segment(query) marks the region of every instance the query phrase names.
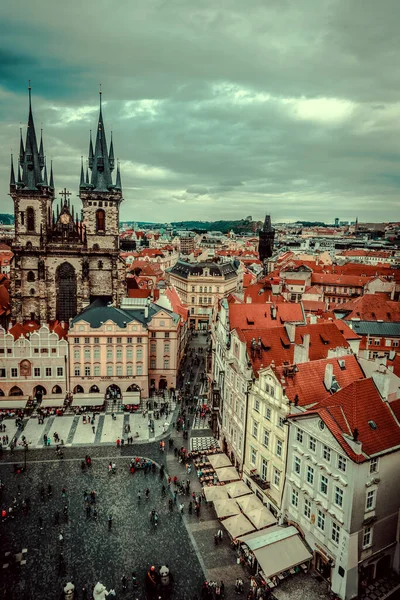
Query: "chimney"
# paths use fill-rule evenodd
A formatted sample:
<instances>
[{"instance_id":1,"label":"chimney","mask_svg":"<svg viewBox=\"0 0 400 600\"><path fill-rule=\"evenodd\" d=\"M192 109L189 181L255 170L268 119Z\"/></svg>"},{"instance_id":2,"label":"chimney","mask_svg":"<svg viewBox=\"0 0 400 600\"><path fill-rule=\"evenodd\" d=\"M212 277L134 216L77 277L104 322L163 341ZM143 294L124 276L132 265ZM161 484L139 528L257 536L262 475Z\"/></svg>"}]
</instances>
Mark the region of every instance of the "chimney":
<instances>
[{"instance_id":1,"label":"chimney","mask_svg":"<svg viewBox=\"0 0 400 600\"><path fill-rule=\"evenodd\" d=\"M316 324L317 322L317 316L313 314L311 314L309 318L310 325L311 324Z\"/></svg>"},{"instance_id":2,"label":"chimney","mask_svg":"<svg viewBox=\"0 0 400 600\"><path fill-rule=\"evenodd\" d=\"M309 360L309 356L310 338L310 334L305 334L303 340L303 345L306 356L306 360L303 362L308 362Z\"/></svg>"},{"instance_id":3,"label":"chimney","mask_svg":"<svg viewBox=\"0 0 400 600\"><path fill-rule=\"evenodd\" d=\"M248 304L252 303L252 298L249 296L247 296L246 299L246 303L250 303Z\"/></svg>"},{"instance_id":4,"label":"chimney","mask_svg":"<svg viewBox=\"0 0 400 600\"><path fill-rule=\"evenodd\" d=\"M145 319L147 319L149 315L149 311L148 306L147 304L144 309L144 315Z\"/></svg>"},{"instance_id":5,"label":"chimney","mask_svg":"<svg viewBox=\"0 0 400 600\"><path fill-rule=\"evenodd\" d=\"M391 374L387 371L383 365L380 365L379 369L372 373L372 378L376 387L378 390L382 398L387 401L389 396Z\"/></svg>"},{"instance_id":6,"label":"chimney","mask_svg":"<svg viewBox=\"0 0 400 600\"><path fill-rule=\"evenodd\" d=\"M292 323L285 323L285 329L289 339L291 343L294 343L295 341L296 325Z\"/></svg>"},{"instance_id":7,"label":"chimney","mask_svg":"<svg viewBox=\"0 0 400 600\"><path fill-rule=\"evenodd\" d=\"M276 305L271 305L271 316L272 320L276 320L277 316L277 310L275 306Z\"/></svg>"},{"instance_id":8,"label":"chimney","mask_svg":"<svg viewBox=\"0 0 400 600\"><path fill-rule=\"evenodd\" d=\"M309 361L309 350L310 338L309 334L304 335L303 344L294 344L294 356L293 360L294 364L301 364Z\"/></svg>"},{"instance_id":9,"label":"chimney","mask_svg":"<svg viewBox=\"0 0 400 600\"><path fill-rule=\"evenodd\" d=\"M324 385L329 392L332 386L333 376L333 365L329 362L326 366L324 378Z\"/></svg>"}]
</instances>

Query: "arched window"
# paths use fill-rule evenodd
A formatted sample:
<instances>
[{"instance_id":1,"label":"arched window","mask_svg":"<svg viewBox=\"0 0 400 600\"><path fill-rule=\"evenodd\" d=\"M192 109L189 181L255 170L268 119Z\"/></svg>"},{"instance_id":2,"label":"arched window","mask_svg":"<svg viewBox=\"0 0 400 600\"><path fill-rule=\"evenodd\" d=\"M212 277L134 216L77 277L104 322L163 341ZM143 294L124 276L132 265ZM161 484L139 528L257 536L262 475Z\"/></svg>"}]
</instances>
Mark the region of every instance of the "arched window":
<instances>
[{"instance_id":1,"label":"arched window","mask_svg":"<svg viewBox=\"0 0 400 600\"><path fill-rule=\"evenodd\" d=\"M100 391L97 385L94 385L90 387L89 392L90 393L99 393Z\"/></svg>"},{"instance_id":2,"label":"arched window","mask_svg":"<svg viewBox=\"0 0 400 600\"><path fill-rule=\"evenodd\" d=\"M22 396L23 394L22 390L17 386L13 386L15 387L12 387L9 393L10 396Z\"/></svg>"},{"instance_id":3,"label":"arched window","mask_svg":"<svg viewBox=\"0 0 400 600\"><path fill-rule=\"evenodd\" d=\"M84 393L84 391L82 387L83 386L78 385L76 386L75 387L73 391L74 394L77 394Z\"/></svg>"},{"instance_id":4,"label":"arched window","mask_svg":"<svg viewBox=\"0 0 400 600\"><path fill-rule=\"evenodd\" d=\"M34 282L35 280L35 275L33 271L29 271L27 275L27 281L30 282Z\"/></svg>"},{"instance_id":5,"label":"arched window","mask_svg":"<svg viewBox=\"0 0 400 600\"><path fill-rule=\"evenodd\" d=\"M26 244L26 250L31 250L33 246L32 247L32 242L30 241L29 240Z\"/></svg>"},{"instance_id":6,"label":"arched window","mask_svg":"<svg viewBox=\"0 0 400 600\"><path fill-rule=\"evenodd\" d=\"M55 385L52 390L52 393L55 394L61 394L62 392L62 390L60 386L56 385Z\"/></svg>"},{"instance_id":7,"label":"arched window","mask_svg":"<svg viewBox=\"0 0 400 600\"><path fill-rule=\"evenodd\" d=\"M26 212L27 214L27 231L35 231L35 217L34 210L32 207L28 207Z\"/></svg>"},{"instance_id":8,"label":"arched window","mask_svg":"<svg viewBox=\"0 0 400 600\"><path fill-rule=\"evenodd\" d=\"M97 250L96 251L100 249L99 244L95 243L94 245L93 243L93 250Z\"/></svg>"},{"instance_id":9,"label":"arched window","mask_svg":"<svg viewBox=\"0 0 400 600\"><path fill-rule=\"evenodd\" d=\"M57 320L68 322L70 318L76 317L77 311L77 289L76 274L72 265L68 262L64 262L57 268L56 277L57 302L56 315Z\"/></svg>"},{"instance_id":10,"label":"arched window","mask_svg":"<svg viewBox=\"0 0 400 600\"><path fill-rule=\"evenodd\" d=\"M0 397L3 397L5 395L2 389L0 387Z\"/></svg>"},{"instance_id":11,"label":"arched window","mask_svg":"<svg viewBox=\"0 0 400 600\"><path fill-rule=\"evenodd\" d=\"M105 232L105 211L102 209L98 209L96 212L96 231L99 232Z\"/></svg>"}]
</instances>

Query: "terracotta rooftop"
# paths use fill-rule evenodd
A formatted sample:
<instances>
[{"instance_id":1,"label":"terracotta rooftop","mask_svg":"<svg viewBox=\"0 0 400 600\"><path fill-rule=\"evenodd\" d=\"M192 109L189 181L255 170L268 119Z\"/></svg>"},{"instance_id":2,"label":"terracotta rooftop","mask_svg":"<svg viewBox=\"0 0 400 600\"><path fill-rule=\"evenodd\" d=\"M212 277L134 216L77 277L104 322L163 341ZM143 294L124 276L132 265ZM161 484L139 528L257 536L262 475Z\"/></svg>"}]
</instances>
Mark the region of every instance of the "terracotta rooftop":
<instances>
[{"instance_id":1,"label":"terracotta rooftop","mask_svg":"<svg viewBox=\"0 0 400 600\"><path fill-rule=\"evenodd\" d=\"M284 323L289 321L292 322L304 323L305 322L301 304L297 303L284 303L276 304L272 303L264 304L248 304L231 304L229 308L229 317L231 329L235 328L248 329L260 329L274 327L280 327ZM276 310L276 319L273 319L271 314L273 310L273 306Z\"/></svg>"},{"instance_id":2,"label":"terracotta rooftop","mask_svg":"<svg viewBox=\"0 0 400 600\"><path fill-rule=\"evenodd\" d=\"M348 320L355 318L365 321L373 321L396 322L400 322L400 302L389 300L386 295L376 294L366 294L342 304L334 309L335 314L345 314L345 319Z\"/></svg>"}]
</instances>

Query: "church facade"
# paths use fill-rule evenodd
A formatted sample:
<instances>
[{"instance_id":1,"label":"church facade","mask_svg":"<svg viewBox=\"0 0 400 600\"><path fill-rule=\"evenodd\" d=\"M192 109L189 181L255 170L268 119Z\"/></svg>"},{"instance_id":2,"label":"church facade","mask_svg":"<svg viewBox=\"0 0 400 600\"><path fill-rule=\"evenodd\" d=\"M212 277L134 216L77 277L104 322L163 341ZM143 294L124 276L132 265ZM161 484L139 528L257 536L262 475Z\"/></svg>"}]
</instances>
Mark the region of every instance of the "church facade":
<instances>
[{"instance_id":1,"label":"church facade","mask_svg":"<svg viewBox=\"0 0 400 600\"><path fill-rule=\"evenodd\" d=\"M95 299L109 300L117 306L126 294L125 269L119 250L119 209L123 199L119 164L116 169L115 184L112 176L115 166L113 141L108 148L105 133L100 96L100 110L94 148L90 135L88 165L85 172L82 161L79 194L81 202L81 214L76 213L69 199L70 193L64 189L60 203L55 200L55 188L52 164L48 178L42 135L38 146L34 123L29 89L29 112L25 146L21 134L18 167L14 172L13 157L11 161L10 194L14 202L15 234L12 249L14 256L11 268L11 281L10 292L12 304L11 311L13 321L21 323L28 321L38 321L41 325L55 320L67 322Z\"/></svg>"}]
</instances>

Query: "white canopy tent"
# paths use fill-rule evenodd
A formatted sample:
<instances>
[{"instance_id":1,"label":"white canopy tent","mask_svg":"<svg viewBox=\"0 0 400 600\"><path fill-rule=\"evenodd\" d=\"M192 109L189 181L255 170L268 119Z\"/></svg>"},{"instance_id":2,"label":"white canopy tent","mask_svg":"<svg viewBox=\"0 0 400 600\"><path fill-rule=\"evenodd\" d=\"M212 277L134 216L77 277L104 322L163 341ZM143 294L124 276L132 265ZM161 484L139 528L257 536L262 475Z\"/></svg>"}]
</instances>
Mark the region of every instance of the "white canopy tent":
<instances>
[{"instance_id":1,"label":"white canopy tent","mask_svg":"<svg viewBox=\"0 0 400 600\"><path fill-rule=\"evenodd\" d=\"M215 472L217 476L219 481L223 482L230 481L235 481L240 479L239 475L237 471L234 467L230 466L232 467L225 467L217 469L216 470Z\"/></svg>"},{"instance_id":2,"label":"white canopy tent","mask_svg":"<svg viewBox=\"0 0 400 600\"><path fill-rule=\"evenodd\" d=\"M215 469L226 467L231 467L232 463L231 462L226 454L222 453L223 454L208 455L208 459L212 467Z\"/></svg>"},{"instance_id":3,"label":"white canopy tent","mask_svg":"<svg viewBox=\"0 0 400 600\"><path fill-rule=\"evenodd\" d=\"M63 394L60 394L56 395L44 396L41 402L41 407L45 408L47 407L51 407L55 408L63 406L64 402L64 396Z\"/></svg>"},{"instance_id":4,"label":"white canopy tent","mask_svg":"<svg viewBox=\"0 0 400 600\"><path fill-rule=\"evenodd\" d=\"M235 498L253 493L251 489L242 481L244 480L241 480L226 484L225 488L227 492L231 498Z\"/></svg>"},{"instance_id":5,"label":"white canopy tent","mask_svg":"<svg viewBox=\"0 0 400 600\"><path fill-rule=\"evenodd\" d=\"M220 486L216 485L218 486L207 486L203 488L204 493L205 497L208 502L218 500L228 500L229 498L225 488L227 487L225 486Z\"/></svg>"},{"instance_id":6,"label":"white canopy tent","mask_svg":"<svg viewBox=\"0 0 400 600\"><path fill-rule=\"evenodd\" d=\"M218 518L222 518L229 517L235 515L240 515L240 508L237 503L234 499L222 499L220 500L214 500L214 508L216 512Z\"/></svg>"},{"instance_id":7,"label":"white canopy tent","mask_svg":"<svg viewBox=\"0 0 400 600\"><path fill-rule=\"evenodd\" d=\"M228 518L223 521L224 526L233 538L236 538L247 533L254 531L254 527L248 519L242 514L234 516Z\"/></svg>"},{"instance_id":8,"label":"white canopy tent","mask_svg":"<svg viewBox=\"0 0 400 600\"><path fill-rule=\"evenodd\" d=\"M132 392L124 392L123 394L122 403L125 405L135 404L140 404L140 392L138 391L134 391Z\"/></svg>"},{"instance_id":9,"label":"white canopy tent","mask_svg":"<svg viewBox=\"0 0 400 600\"><path fill-rule=\"evenodd\" d=\"M237 499L237 501L240 506L242 511L247 514L248 512L263 508L263 504L255 495L255 494L250 495L252 496L247 496L240 498Z\"/></svg>"}]
</instances>

